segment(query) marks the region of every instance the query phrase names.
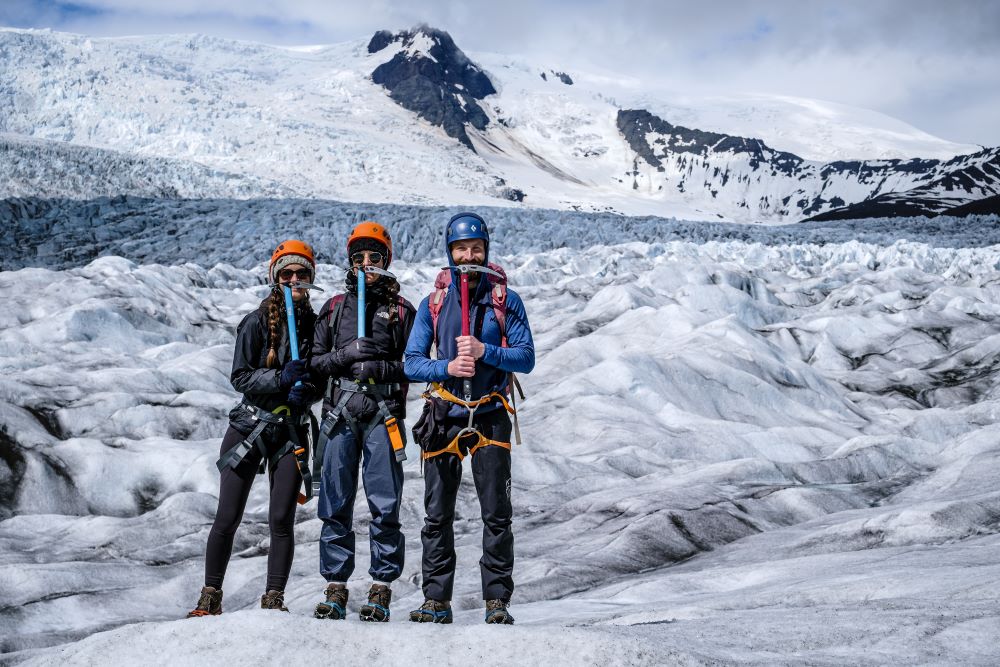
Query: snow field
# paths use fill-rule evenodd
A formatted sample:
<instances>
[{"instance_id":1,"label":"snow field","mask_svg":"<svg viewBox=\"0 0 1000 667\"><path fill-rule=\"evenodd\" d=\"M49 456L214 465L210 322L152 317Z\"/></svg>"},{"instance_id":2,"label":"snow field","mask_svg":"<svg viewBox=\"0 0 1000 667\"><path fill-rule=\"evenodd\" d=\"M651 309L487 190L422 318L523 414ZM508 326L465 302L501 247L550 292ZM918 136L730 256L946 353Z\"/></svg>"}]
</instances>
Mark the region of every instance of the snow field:
<instances>
[{"instance_id":1,"label":"snow field","mask_svg":"<svg viewBox=\"0 0 1000 667\"><path fill-rule=\"evenodd\" d=\"M463 480L456 523L459 566L455 592L456 625L447 629L409 626L405 612L418 605L422 488L415 448L405 466L403 527L408 540L404 575L394 586L392 627L378 629L350 620L331 626L309 618L324 586L318 571L315 502L298 511L296 559L286 597L291 616L252 611L262 591L267 547L265 483L257 480L225 583L225 616L205 621L178 621L196 600L218 484L214 464L228 409L238 399L227 383L235 323L261 299L260 268L141 265L111 256L65 270L25 269L0 273L0 291L9 305L0 329L0 485L5 509L0 526L0 643L15 661L88 663L102 657L130 664L157 650L171 664L245 656L268 663L338 651L355 661L552 662L559 664L835 663L996 662L997 609L1000 445L997 248L938 248L916 242L773 245L739 241L672 241L531 252L497 257L527 305L539 356L535 371L521 379L529 398L520 407L525 445L514 449L516 626L495 633L482 626L478 568L481 526L470 473ZM398 261L393 264L407 298L416 304L429 290L440 261ZM354 518L360 541L349 609L354 614L367 589L367 509L361 493ZM334 293L342 270L321 264L317 281ZM420 405L413 387L408 422L414 423Z\"/></svg>"}]
</instances>

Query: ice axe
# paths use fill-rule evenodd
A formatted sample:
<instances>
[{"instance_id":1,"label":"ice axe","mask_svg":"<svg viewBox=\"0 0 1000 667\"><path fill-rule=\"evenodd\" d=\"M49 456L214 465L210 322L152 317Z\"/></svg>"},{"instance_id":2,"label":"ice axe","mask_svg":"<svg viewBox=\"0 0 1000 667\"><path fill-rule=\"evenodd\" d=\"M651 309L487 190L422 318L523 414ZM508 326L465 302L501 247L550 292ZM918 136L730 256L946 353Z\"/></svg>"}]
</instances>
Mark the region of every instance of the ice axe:
<instances>
[{"instance_id":1,"label":"ice axe","mask_svg":"<svg viewBox=\"0 0 1000 667\"><path fill-rule=\"evenodd\" d=\"M358 278L357 282L358 302L357 337L362 339L366 334L366 282L365 273L373 273L395 279L395 275L377 266L358 266ZM400 430L398 420L390 414L386 413L385 427L396 461L402 462L406 460L405 447ZM372 386L372 390L382 409L385 409L384 400L375 387L375 381L372 377L368 381Z\"/></svg>"},{"instance_id":2,"label":"ice axe","mask_svg":"<svg viewBox=\"0 0 1000 667\"><path fill-rule=\"evenodd\" d=\"M359 274L357 282L358 302L357 331L357 337L362 338L366 336L365 313L366 315L366 281L362 273L372 273L386 276L395 279L395 275L383 269L372 266L361 266L358 268Z\"/></svg>"},{"instance_id":3,"label":"ice axe","mask_svg":"<svg viewBox=\"0 0 1000 667\"><path fill-rule=\"evenodd\" d=\"M301 282L283 283L281 285L284 296L287 318L288 336L291 358L296 361L300 359L292 289L309 289L323 291L319 287L313 284ZM311 481L309 477L308 467L303 458L312 447L312 431L310 427L306 432L307 444L305 448L296 449L294 453L301 477L308 493L311 487ZM291 409L284 404L271 411L275 414L285 413L291 416ZM298 504L305 504L311 496L298 493ZM302 384L300 379L294 383L296 387Z\"/></svg>"},{"instance_id":4,"label":"ice axe","mask_svg":"<svg viewBox=\"0 0 1000 667\"><path fill-rule=\"evenodd\" d=\"M469 274L473 272L485 273L502 279L501 274L485 266L474 264L463 264L453 267L459 274L460 282L462 329L462 336L470 336L470 331ZM471 379L466 378L463 382L463 397L466 402L470 402L472 398Z\"/></svg>"},{"instance_id":5,"label":"ice axe","mask_svg":"<svg viewBox=\"0 0 1000 667\"><path fill-rule=\"evenodd\" d=\"M281 283L283 290L286 309L289 341L290 351L292 360L299 360L299 351L293 298L292 289L310 289L320 291L323 290L314 284L300 282L293 283ZM302 381L298 381L295 385L300 385Z\"/></svg>"}]
</instances>

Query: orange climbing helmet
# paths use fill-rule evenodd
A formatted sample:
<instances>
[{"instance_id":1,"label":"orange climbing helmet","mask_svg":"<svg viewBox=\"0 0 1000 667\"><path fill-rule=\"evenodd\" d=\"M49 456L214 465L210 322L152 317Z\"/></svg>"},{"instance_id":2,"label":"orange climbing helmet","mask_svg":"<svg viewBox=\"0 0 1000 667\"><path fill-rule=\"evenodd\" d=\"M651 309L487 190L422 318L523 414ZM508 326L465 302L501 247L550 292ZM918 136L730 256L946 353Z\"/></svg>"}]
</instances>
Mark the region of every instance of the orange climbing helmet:
<instances>
[{"instance_id":1,"label":"orange climbing helmet","mask_svg":"<svg viewBox=\"0 0 1000 667\"><path fill-rule=\"evenodd\" d=\"M351 246L357 242L366 239L374 241L384 246L387 251L387 256L385 264L386 269L391 262L393 251L391 238L387 229L382 225L373 221L363 221L354 227L347 240L347 248L349 257L351 252Z\"/></svg>"},{"instance_id":2,"label":"orange climbing helmet","mask_svg":"<svg viewBox=\"0 0 1000 667\"><path fill-rule=\"evenodd\" d=\"M292 264L301 264L310 269L311 273L315 276L315 256L311 246L299 240L290 239L280 243L274 251L270 261L268 276L271 283L277 283L277 273L285 266Z\"/></svg>"}]
</instances>

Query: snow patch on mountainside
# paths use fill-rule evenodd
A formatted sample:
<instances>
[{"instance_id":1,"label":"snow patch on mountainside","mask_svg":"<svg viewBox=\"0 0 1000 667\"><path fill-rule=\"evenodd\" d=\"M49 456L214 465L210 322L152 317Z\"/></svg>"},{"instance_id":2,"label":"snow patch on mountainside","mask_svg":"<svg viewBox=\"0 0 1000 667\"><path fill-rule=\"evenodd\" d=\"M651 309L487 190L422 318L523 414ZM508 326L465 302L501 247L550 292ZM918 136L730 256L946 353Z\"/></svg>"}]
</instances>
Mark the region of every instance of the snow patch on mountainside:
<instances>
[{"instance_id":1,"label":"snow patch on mountainside","mask_svg":"<svg viewBox=\"0 0 1000 667\"><path fill-rule=\"evenodd\" d=\"M687 218L779 222L803 217L797 209L785 217L773 212L774 198L738 207L733 196L717 200L708 189L665 187L635 179L634 153L616 128L616 113L627 108L648 109L675 124L763 139L773 148L811 159L917 157L945 158L977 148L941 141L879 114L818 101L753 96L695 99L638 85L626 77L615 79L496 55L471 53L498 92L481 99L474 118L440 127L434 118L398 105L395 100L405 97L413 109L426 109L424 84L404 83L409 92L388 91L372 81L372 73L396 60L402 77L419 57L436 64L445 35L426 28L407 33L409 40L378 32L375 39L384 47L369 54L366 41L304 48L283 48L196 35L102 39L41 31L0 29L0 57L10 65L0 72L0 101L9 112L0 117L0 134L113 151L134 157L130 178L75 176L58 192L84 199L104 194L148 194L160 187L193 196L212 197L227 193L210 174L245 179L225 196L272 196L276 191L302 197L408 204L514 205ZM10 147L0 196L57 194L41 185L33 151L22 144L19 151ZM469 110L464 84L456 84L444 102ZM203 184L194 175L206 173Z\"/></svg>"}]
</instances>

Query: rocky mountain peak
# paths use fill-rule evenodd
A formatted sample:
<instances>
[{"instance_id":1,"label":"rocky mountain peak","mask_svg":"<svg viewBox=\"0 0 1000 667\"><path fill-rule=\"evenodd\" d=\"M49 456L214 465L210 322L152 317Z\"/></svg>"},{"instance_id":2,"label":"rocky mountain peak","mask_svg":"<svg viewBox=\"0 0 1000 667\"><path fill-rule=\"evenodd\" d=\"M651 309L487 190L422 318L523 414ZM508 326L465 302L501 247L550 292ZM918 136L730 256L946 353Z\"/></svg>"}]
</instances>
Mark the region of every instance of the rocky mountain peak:
<instances>
[{"instance_id":1,"label":"rocky mountain peak","mask_svg":"<svg viewBox=\"0 0 1000 667\"><path fill-rule=\"evenodd\" d=\"M432 124L443 128L447 134L474 150L466 130L467 125L481 131L486 129L490 119L477 101L497 92L485 72L465 55L447 32L423 25L410 30L393 34L385 30L375 33L368 45L368 53L374 54L390 48L398 49L392 59L378 66L371 74L372 81L386 88L394 101Z\"/></svg>"}]
</instances>

